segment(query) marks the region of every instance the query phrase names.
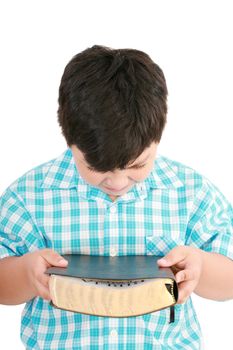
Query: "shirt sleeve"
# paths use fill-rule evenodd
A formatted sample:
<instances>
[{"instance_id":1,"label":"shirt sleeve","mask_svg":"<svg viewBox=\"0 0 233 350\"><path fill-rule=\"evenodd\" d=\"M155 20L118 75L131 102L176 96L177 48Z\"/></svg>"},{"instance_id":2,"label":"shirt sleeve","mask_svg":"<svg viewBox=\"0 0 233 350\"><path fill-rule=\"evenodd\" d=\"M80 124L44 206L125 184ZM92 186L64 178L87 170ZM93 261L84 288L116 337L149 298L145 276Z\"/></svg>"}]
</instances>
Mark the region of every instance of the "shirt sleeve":
<instances>
[{"instance_id":1,"label":"shirt sleeve","mask_svg":"<svg viewBox=\"0 0 233 350\"><path fill-rule=\"evenodd\" d=\"M24 203L17 194L13 192L9 189L7 189L0 198L0 259L9 256L20 256L26 253L34 251L45 247L42 237L39 232L37 227L34 223L30 214L25 207Z\"/></svg>"},{"instance_id":2,"label":"shirt sleeve","mask_svg":"<svg viewBox=\"0 0 233 350\"><path fill-rule=\"evenodd\" d=\"M210 182L206 180L197 195L192 209L189 222L187 227L186 244L195 246L205 251L218 253L228 257L233 260L233 210L232 206L221 192Z\"/></svg>"}]
</instances>

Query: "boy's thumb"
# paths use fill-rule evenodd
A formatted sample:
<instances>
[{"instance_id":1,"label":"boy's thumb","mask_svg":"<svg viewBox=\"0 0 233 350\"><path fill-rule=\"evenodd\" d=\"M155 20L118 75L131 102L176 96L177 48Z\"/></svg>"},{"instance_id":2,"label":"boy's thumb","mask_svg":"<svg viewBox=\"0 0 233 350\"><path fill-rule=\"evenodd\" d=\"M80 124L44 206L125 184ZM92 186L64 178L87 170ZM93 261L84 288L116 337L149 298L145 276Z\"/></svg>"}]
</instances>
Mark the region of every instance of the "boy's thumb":
<instances>
[{"instance_id":1,"label":"boy's thumb","mask_svg":"<svg viewBox=\"0 0 233 350\"><path fill-rule=\"evenodd\" d=\"M68 263L68 261L61 257L59 257L57 264L58 262L59 266L63 265L61 266L66 266Z\"/></svg>"},{"instance_id":2,"label":"boy's thumb","mask_svg":"<svg viewBox=\"0 0 233 350\"><path fill-rule=\"evenodd\" d=\"M50 265L54 266L65 267L68 263L68 261L63 258L63 257L53 250L51 249L45 249L41 255Z\"/></svg>"}]
</instances>

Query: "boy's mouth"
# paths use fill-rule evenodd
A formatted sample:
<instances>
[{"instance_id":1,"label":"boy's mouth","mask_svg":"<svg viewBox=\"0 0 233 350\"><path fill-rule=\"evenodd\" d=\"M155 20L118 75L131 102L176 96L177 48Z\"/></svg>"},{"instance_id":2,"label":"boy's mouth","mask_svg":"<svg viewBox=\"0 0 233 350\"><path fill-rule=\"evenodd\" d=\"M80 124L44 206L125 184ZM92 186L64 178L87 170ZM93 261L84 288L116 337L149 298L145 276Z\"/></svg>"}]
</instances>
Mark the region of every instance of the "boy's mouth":
<instances>
[{"instance_id":1,"label":"boy's mouth","mask_svg":"<svg viewBox=\"0 0 233 350\"><path fill-rule=\"evenodd\" d=\"M111 188L104 186L106 190L107 188L108 191L115 192L121 192L127 188L129 186L124 187L120 189Z\"/></svg>"}]
</instances>

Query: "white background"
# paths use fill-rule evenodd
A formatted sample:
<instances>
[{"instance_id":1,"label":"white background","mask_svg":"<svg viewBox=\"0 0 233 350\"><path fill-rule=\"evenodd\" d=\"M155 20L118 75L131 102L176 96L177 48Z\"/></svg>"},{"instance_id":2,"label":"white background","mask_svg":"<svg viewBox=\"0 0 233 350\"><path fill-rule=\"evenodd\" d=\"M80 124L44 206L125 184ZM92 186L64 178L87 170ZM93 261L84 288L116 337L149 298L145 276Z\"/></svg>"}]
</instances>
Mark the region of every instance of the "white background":
<instances>
[{"instance_id":1,"label":"white background","mask_svg":"<svg viewBox=\"0 0 233 350\"><path fill-rule=\"evenodd\" d=\"M95 44L109 46L115 48L133 48L145 51L165 72L169 93L169 101L168 123L160 145L160 153L193 167L214 182L232 203L233 202L232 169L232 152L233 148L232 129L233 108L232 103L233 60L232 45L233 27L231 1L165 1L67 1L9 1L0 4L0 26L1 44L0 67L0 94L1 98L0 127L0 193L18 177L33 167L56 157L65 150L66 144L57 123L57 106L58 88L65 65L77 53ZM233 301L217 302L200 298L194 295L193 299L203 331L206 346L206 350L232 349L232 323ZM22 305L18 306L0 306L0 348L6 350L23 349L19 336L20 316Z\"/></svg>"}]
</instances>

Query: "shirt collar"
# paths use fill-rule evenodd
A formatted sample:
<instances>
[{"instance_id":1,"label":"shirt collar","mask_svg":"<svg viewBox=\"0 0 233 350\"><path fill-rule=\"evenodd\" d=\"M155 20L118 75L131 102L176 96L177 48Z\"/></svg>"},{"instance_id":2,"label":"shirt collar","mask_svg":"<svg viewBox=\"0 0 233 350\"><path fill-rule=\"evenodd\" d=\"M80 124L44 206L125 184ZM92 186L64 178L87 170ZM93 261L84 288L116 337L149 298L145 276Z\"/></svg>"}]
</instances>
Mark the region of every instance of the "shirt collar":
<instances>
[{"instance_id":1,"label":"shirt collar","mask_svg":"<svg viewBox=\"0 0 233 350\"><path fill-rule=\"evenodd\" d=\"M69 148L64 152L57 158L51 161L47 172L45 175L44 179L41 184L41 188L54 189L70 189L77 186L83 180L78 173L76 167L72 154L71 148Z\"/></svg>"},{"instance_id":2,"label":"shirt collar","mask_svg":"<svg viewBox=\"0 0 233 350\"><path fill-rule=\"evenodd\" d=\"M149 184L150 188L159 189L176 189L184 186L184 183L183 183L178 175L178 170L176 165L174 163L174 166L171 165L172 161L167 158L160 155L157 155L154 165L154 167L152 171L148 177L145 181Z\"/></svg>"},{"instance_id":3,"label":"shirt collar","mask_svg":"<svg viewBox=\"0 0 233 350\"><path fill-rule=\"evenodd\" d=\"M51 162L50 166L41 184L41 188L54 189L65 189L78 188L80 195L89 196L96 196L97 192L101 192L100 190L86 183L86 181L82 179L77 170L72 153L71 149L69 148L57 158ZM150 189L175 189L184 185L178 176L176 171L172 168L168 159L160 155L158 155L155 161L153 169L148 177L143 181L135 185L125 196L129 199L135 199L135 196L140 197ZM103 192L103 199L107 196Z\"/></svg>"}]
</instances>

